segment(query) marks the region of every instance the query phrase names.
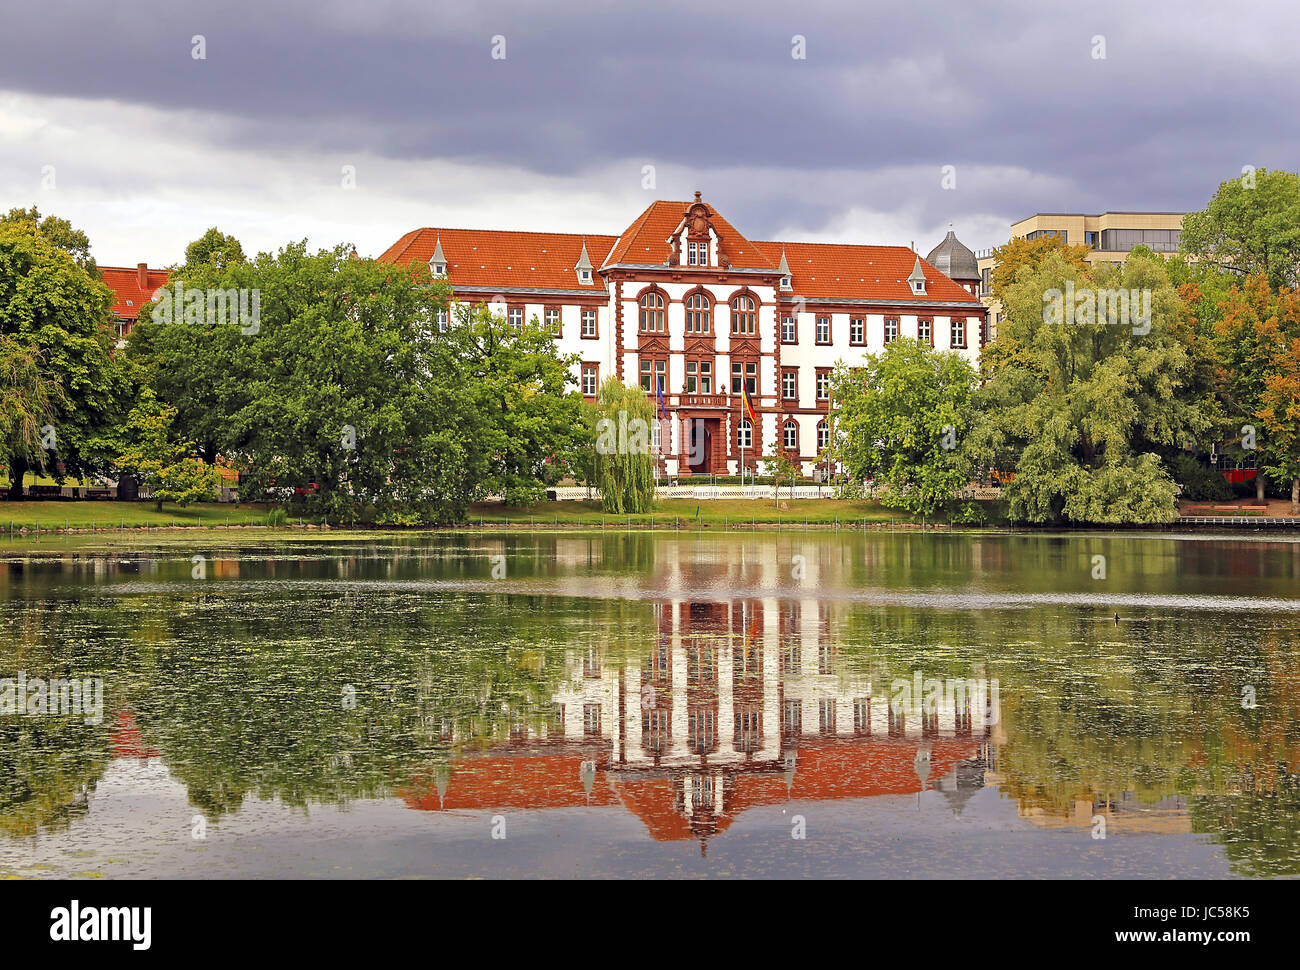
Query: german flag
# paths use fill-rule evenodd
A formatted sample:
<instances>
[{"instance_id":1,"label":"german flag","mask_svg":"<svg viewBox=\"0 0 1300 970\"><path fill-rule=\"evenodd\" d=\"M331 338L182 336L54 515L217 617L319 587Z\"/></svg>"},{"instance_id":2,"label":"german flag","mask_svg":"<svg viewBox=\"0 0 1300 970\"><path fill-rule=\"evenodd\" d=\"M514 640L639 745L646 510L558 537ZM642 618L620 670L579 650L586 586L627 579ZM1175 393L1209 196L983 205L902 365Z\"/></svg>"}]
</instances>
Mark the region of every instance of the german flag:
<instances>
[{"instance_id":1,"label":"german flag","mask_svg":"<svg viewBox=\"0 0 1300 970\"><path fill-rule=\"evenodd\" d=\"M742 382L742 397L745 408L749 416L752 427L756 428L758 423L757 419L750 397L749 397L746 384Z\"/></svg>"}]
</instances>

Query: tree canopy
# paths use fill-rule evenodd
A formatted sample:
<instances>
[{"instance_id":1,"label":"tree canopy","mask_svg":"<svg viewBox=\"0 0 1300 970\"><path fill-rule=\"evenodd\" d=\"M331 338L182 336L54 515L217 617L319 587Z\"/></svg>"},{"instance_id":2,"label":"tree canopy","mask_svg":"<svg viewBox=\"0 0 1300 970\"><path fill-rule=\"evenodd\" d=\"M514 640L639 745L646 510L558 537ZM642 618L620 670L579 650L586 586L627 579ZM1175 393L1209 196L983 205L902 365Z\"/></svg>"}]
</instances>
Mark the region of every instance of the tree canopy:
<instances>
[{"instance_id":1,"label":"tree canopy","mask_svg":"<svg viewBox=\"0 0 1300 970\"><path fill-rule=\"evenodd\" d=\"M882 353L867 355L862 366L838 367L832 379L833 458L842 464L851 482L850 491L858 491L867 479L884 488L879 499L885 505L927 515L953 502L957 491L970 482L970 463L958 446L967 433L970 417L968 404L978 378L974 369L958 354L933 350L929 345L902 337L888 344Z\"/></svg>"}]
</instances>

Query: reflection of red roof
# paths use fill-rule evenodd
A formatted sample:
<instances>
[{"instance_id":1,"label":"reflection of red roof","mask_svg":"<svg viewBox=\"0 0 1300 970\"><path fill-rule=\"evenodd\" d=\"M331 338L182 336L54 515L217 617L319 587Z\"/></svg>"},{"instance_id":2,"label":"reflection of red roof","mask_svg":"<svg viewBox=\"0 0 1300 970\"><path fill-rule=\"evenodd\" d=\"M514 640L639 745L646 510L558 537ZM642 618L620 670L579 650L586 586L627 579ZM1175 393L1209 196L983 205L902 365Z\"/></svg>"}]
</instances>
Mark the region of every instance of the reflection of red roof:
<instances>
[{"instance_id":1,"label":"reflection of red roof","mask_svg":"<svg viewBox=\"0 0 1300 970\"><path fill-rule=\"evenodd\" d=\"M747 808L792 800L824 800L909 794L921 791L921 782L915 770L915 760L919 744L917 740L861 740L820 738L802 743L797 750L797 768L788 797L783 775L741 774L729 808L736 814ZM930 741L931 758L927 786L954 770L958 762L977 756L978 746L970 740L946 738Z\"/></svg>"},{"instance_id":2,"label":"reflection of red roof","mask_svg":"<svg viewBox=\"0 0 1300 970\"><path fill-rule=\"evenodd\" d=\"M698 838L688 819L676 809L676 769L647 774L632 770L612 773L601 767L589 800L579 778L580 765L590 756L568 753L470 758L453 766L445 798L441 804L432 778L416 779L413 790L399 793L410 807L423 810L522 808L527 809L623 805L643 822L656 842ZM742 768L733 775L734 783L726 802L725 814L717 819L715 831L721 832L746 809L793 800L825 800L919 793L922 785L914 767L919 741L872 738L818 738L801 741L798 751L794 781L788 793L782 767L766 765L760 770ZM953 771L959 762L977 756L977 744L969 739L940 738L929 741L931 756L927 787ZM724 773L733 771L728 766L718 766Z\"/></svg>"},{"instance_id":3,"label":"reflection of red roof","mask_svg":"<svg viewBox=\"0 0 1300 970\"><path fill-rule=\"evenodd\" d=\"M574 752L555 755L471 758L453 765L445 797L441 803L432 778L417 778L413 791L398 792L410 807L422 810L521 808L534 809L614 805L619 803L606 782L596 784L588 800L580 778L580 769L585 757Z\"/></svg>"},{"instance_id":4,"label":"reflection of red roof","mask_svg":"<svg viewBox=\"0 0 1300 970\"><path fill-rule=\"evenodd\" d=\"M135 320L142 305L152 299L155 292L167 284L171 273L167 270L145 269L147 287L141 287L138 268L100 267L103 281L114 292L114 301L112 311L114 317Z\"/></svg>"},{"instance_id":5,"label":"reflection of red roof","mask_svg":"<svg viewBox=\"0 0 1300 970\"><path fill-rule=\"evenodd\" d=\"M110 743L114 758L150 758L159 756L160 752L145 746L140 729L137 723L133 712L126 710L117 711L116 724L110 736Z\"/></svg>"}]
</instances>

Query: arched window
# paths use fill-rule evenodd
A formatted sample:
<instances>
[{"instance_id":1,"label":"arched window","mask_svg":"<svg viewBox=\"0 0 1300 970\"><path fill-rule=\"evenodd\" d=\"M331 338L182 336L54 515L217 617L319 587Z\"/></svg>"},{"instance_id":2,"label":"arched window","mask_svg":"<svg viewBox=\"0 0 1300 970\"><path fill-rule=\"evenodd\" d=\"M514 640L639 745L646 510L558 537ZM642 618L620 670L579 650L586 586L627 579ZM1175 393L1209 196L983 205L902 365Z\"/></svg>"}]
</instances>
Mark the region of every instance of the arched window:
<instances>
[{"instance_id":1,"label":"arched window","mask_svg":"<svg viewBox=\"0 0 1300 970\"><path fill-rule=\"evenodd\" d=\"M733 335L744 336L752 336L756 334L756 320L755 301L753 297L747 294L738 294L731 299L731 331Z\"/></svg>"},{"instance_id":2,"label":"arched window","mask_svg":"<svg viewBox=\"0 0 1300 970\"><path fill-rule=\"evenodd\" d=\"M783 437L785 450L798 451L798 426L794 420L787 420L783 426Z\"/></svg>"},{"instance_id":3,"label":"arched window","mask_svg":"<svg viewBox=\"0 0 1300 970\"><path fill-rule=\"evenodd\" d=\"M643 294L640 299L640 331L647 333L666 333L665 320L665 304L663 295L660 291L651 290Z\"/></svg>"},{"instance_id":4,"label":"arched window","mask_svg":"<svg viewBox=\"0 0 1300 970\"><path fill-rule=\"evenodd\" d=\"M692 334L707 335L711 333L711 320L712 304L709 298L705 293L697 291L689 295L686 300L686 334Z\"/></svg>"},{"instance_id":5,"label":"arched window","mask_svg":"<svg viewBox=\"0 0 1300 970\"><path fill-rule=\"evenodd\" d=\"M746 418L740 421L738 430L737 441L738 447L749 449L753 447L752 434L752 426L749 420Z\"/></svg>"},{"instance_id":6,"label":"arched window","mask_svg":"<svg viewBox=\"0 0 1300 970\"><path fill-rule=\"evenodd\" d=\"M824 451L830 444L830 431L828 423L824 420L818 423L817 430L818 451Z\"/></svg>"}]
</instances>

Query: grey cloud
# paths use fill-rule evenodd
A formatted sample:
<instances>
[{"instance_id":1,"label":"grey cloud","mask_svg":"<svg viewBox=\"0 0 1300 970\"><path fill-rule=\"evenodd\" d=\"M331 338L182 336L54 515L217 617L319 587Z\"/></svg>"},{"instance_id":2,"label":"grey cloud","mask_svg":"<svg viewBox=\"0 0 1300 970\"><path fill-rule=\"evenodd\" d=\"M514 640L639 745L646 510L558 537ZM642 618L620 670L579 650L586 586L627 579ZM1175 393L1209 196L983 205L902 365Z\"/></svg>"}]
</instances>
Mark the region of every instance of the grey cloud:
<instances>
[{"instance_id":1,"label":"grey cloud","mask_svg":"<svg viewBox=\"0 0 1300 970\"><path fill-rule=\"evenodd\" d=\"M717 7L675 2L629 7L585 1L540 4L254 3L148 9L91 2L25 5L6 13L0 88L34 94L99 98L218 117L210 136L215 142L269 155L292 148L345 157L357 152L403 161L455 159L516 166L533 175L571 175L629 158L687 170L738 169L734 183L701 189L733 200L727 213L757 237L797 220L812 229L854 205L889 211L907 204L930 224L995 212L1011 220L1034 211L1195 208L1243 165L1295 165L1297 92L1289 49L1300 17L1290 3L1255 4L1249 16L1216 3L1095 3L1079 8L1036 2L877 5L756 2ZM1018 185L977 174L1010 166L1047 177ZM834 196L810 193L800 174L833 173ZM958 191L939 189L939 167L957 165ZM207 61L190 59L191 35L206 35ZM791 59L791 36L807 37L807 60ZM494 34L506 36L507 60L489 57ZM1092 37L1105 36L1106 60L1091 58Z\"/></svg>"}]
</instances>

